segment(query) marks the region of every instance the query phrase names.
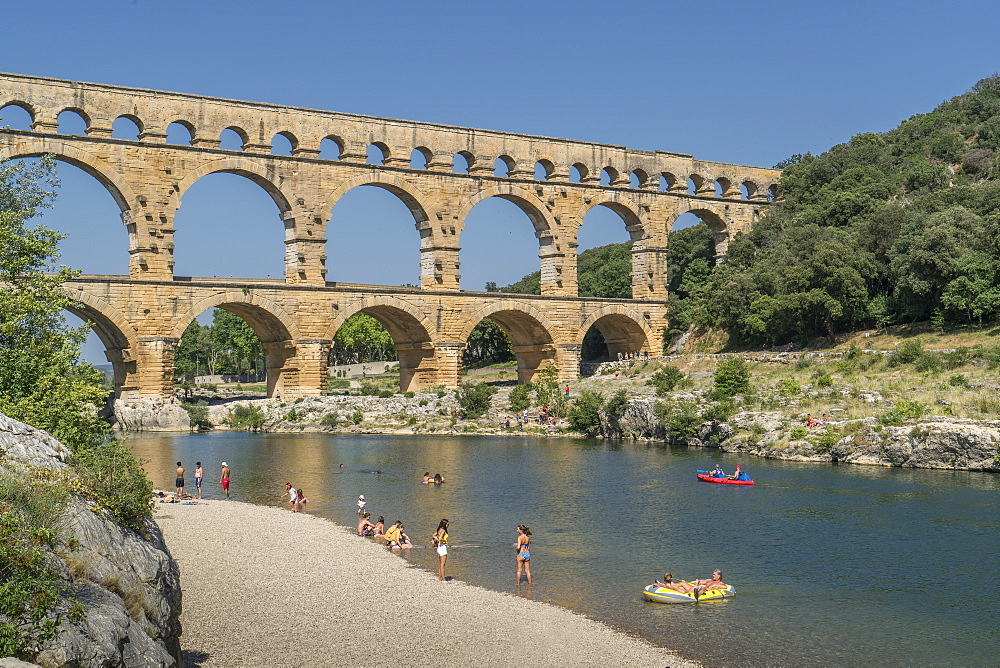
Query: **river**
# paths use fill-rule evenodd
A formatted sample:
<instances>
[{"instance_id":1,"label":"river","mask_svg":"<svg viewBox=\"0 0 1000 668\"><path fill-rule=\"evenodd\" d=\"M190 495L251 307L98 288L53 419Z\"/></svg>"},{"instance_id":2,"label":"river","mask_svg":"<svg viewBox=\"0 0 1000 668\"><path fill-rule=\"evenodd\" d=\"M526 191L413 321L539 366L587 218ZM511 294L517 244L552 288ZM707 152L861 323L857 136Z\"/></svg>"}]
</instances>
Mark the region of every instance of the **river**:
<instances>
[{"instance_id":1,"label":"river","mask_svg":"<svg viewBox=\"0 0 1000 668\"><path fill-rule=\"evenodd\" d=\"M757 460L700 449L669 449L659 444L559 438L216 433L133 436L130 447L144 461L156 487L172 490L175 461L183 460L191 492L196 459L207 467L205 497L220 498L218 475L221 460L232 467L234 499L278 506L287 480L306 491L309 512L353 527L358 494L365 494L373 518L402 519L415 543L424 546L441 518L451 519L448 576L486 587L568 607L711 666L996 665L1000 631L1000 479L995 474ZM728 601L691 605L645 603L640 589L669 570L677 579L707 577L718 567L738 594ZM752 488L699 483L694 472L717 462L727 470L743 463L758 484ZM514 584L515 525L531 527L533 586ZM437 557L430 548L416 547L402 557L434 570ZM420 484L423 472L441 473L447 482L440 486Z\"/></svg>"}]
</instances>

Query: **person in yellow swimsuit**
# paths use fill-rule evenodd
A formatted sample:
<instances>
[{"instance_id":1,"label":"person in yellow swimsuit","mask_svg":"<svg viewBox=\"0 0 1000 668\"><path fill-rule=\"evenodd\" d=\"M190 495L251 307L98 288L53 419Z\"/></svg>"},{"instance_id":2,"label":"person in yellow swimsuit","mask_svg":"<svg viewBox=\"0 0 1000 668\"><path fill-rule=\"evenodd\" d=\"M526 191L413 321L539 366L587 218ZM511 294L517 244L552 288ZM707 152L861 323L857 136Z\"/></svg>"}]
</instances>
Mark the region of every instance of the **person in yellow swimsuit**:
<instances>
[{"instance_id":1,"label":"person in yellow swimsuit","mask_svg":"<svg viewBox=\"0 0 1000 668\"><path fill-rule=\"evenodd\" d=\"M446 519L442 519L437 529L432 537L432 544L437 550L439 557L439 565L438 576L439 581L445 581L445 567L448 551L448 531L449 521Z\"/></svg>"}]
</instances>

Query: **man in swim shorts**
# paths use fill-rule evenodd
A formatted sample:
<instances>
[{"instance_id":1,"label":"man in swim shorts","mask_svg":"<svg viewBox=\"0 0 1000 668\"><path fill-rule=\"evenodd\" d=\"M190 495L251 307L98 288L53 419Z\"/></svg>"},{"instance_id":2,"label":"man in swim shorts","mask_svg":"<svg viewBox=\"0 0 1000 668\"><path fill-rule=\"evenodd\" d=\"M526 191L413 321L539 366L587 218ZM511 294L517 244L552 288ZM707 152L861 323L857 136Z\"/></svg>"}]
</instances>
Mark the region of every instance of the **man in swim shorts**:
<instances>
[{"instance_id":1,"label":"man in swim shorts","mask_svg":"<svg viewBox=\"0 0 1000 668\"><path fill-rule=\"evenodd\" d=\"M178 499L183 497L183 488L185 484L184 477L185 470L182 465L182 462L178 461L177 463L175 485L176 491L176 495Z\"/></svg>"},{"instance_id":2,"label":"man in swim shorts","mask_svg":"<svg viewBox=\"0 0 1000 668\"><path fill-rule=\"evenodd\" d=\"M728 585L722 581L722 574L721 570L714 570L711 578L706 579L696 580L690 584L694 585L694 593L696 598L707 592L715 590L728 588Z\"/></svg>"},{"instance_id":3,"label":"man in swim shorts","mask_svg":"<svg viewBox=\"0 0 1000 668\"><path fill-rule=\"evenodd\" d=\"M197 498L202 498L202 484L204 472L203 473L202 463L196 461L195 482L197 493Z\"/></svg>"},{"instance_id":4,"label":"man in swim shorts","mask_svg":"<svg viewBox=\"0 0 1000 668\"><path fill-rule=\"evenodd\" d=\"M230 469L226 462L222 462L220 482L221 486L225 493L226 499L230 498Z\"/></svg>"}]
</instances>

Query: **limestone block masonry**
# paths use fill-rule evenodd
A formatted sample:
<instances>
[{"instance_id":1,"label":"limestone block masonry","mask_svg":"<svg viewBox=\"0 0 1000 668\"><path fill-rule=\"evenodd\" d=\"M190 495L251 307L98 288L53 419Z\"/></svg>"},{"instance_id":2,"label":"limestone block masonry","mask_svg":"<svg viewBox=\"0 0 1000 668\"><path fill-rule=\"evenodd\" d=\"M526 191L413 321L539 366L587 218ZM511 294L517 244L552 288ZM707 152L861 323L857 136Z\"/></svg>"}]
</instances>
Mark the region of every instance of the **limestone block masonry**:
<instances>
[{"instance_id":1,"label":"limestone block masonry","mask_svg":"<svg viewBox=\"0 0 1000 668\"><path fill-rule=\"evenodd\" d=\"M665 322L667 237L676 218L691 211L711 226L720 259L734 234L748 230L777 196L778 170L697 160L690 155L544 137L13 74L0 74L0 107L21 106L32 118L31 130L10 130L0 134L0 160L50 154L84 170L106 187L117 203L129 242L129 276L84 275L66 285L77 314L93 323L114 368L116 393L123 398L167 396L172 392L174 351L186 326L207 308L221 307L246 319L265 344L269 396L280 389L285 398L323 393L328 351L337 328L353 313L369 313L391 332L400 359L402 389L457 385L462 352L471 329L485 316L497 322L512 340L522 383L552 362L564 380L576 377L583 335L594 325L604 336L611 353L657 349ZM240 174L261 186L277 204L285 231L285 279L213 279L174 276L174 217L188 188L203 176L218 172ZM420 289L326 282L326 229L334 204L349 191L364 184L382 188L398 196L412 212L420 243ZM523 210L536 228L542 296L476 292L460 290L460 239L466 217L475 205L491 196L509 200ZM605 205L621 217L632 243L632 300L577 297L577 233L588 210ZM86 122L86 135L59 134L59 116L65 112L77 113ZM112 125L123 116L140 128L136 140L112 138ZM188 130L190 143L167 144L167 128L176 123ZM226 129L237 133L243 150L220 149L220 136ZM281 136L292 146L291 155L272 154L274 139ZM336 159L320 159L324 139L336 146Z\"/></svg>"}]
</instances>

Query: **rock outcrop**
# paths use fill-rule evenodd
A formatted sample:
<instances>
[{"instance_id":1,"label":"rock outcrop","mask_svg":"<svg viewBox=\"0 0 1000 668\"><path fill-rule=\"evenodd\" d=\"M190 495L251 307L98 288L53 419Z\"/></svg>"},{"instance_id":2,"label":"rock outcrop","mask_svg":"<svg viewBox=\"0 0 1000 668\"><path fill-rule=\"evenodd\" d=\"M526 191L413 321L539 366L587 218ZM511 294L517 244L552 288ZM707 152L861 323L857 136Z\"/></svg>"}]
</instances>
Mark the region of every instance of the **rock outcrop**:
<instances>
[{"instance_id":1,"label":"rock outcrop","mask_svg":"<svg viewBox=\"0 0 1000 668\"><path fill-rule=\"evenodd\" d=\"M673 435L655 414L654 401L647 399L631 399L618 418L601 411L601 433L610 438L629 438L661 440L680 445L717 448L724 452L737 452L773 459L838 462L882 466L990 471L1000 471L1000 421L975 420L935 416L913 420L902 426L881 426L876 418L831 424L832 429L813 428L802 438L791 438L792 429L801 424L778 412L745 412L737 414L724 422L706 421L697 426L696 435Z\"/></svg>"},{"instance_id":2,"label":"rock outcrop","mask_svg":"<svg viewBox=\"0 0 1000 668\"><path fill-rule=\"evenodd\" d=\"M114 406L115 427L123 431L137 432L148 431L186 431L191 429L191 421L188 413L178 401L172 399L144 398L131 401L115 400Z\"/></svg>"},{"instance_id":3,"label":"rock outcrop","mask_svg":"<svg viewBox=\"0 0 1000 668\"><path fill-rule=\"evenodd\" d=\"M155 523L149 522L144 535L122 528L103 511L91 509L85 499L73 496L63 512L64 533L73 538L71 547L58 554L52 553L50 563L61 578L62 609L67 609L74 600L83 606L86 614L82 622L72 622L64 617L57 637L44 645L34 661L41 666L123 666L162 667L182 665L179 643L181 600L178 566L171 556ZM63 445L42 431L0 414L0 468L15 475L29 475L38 468L63 469L68 452Z\"/></svg>"}]
</instances>

